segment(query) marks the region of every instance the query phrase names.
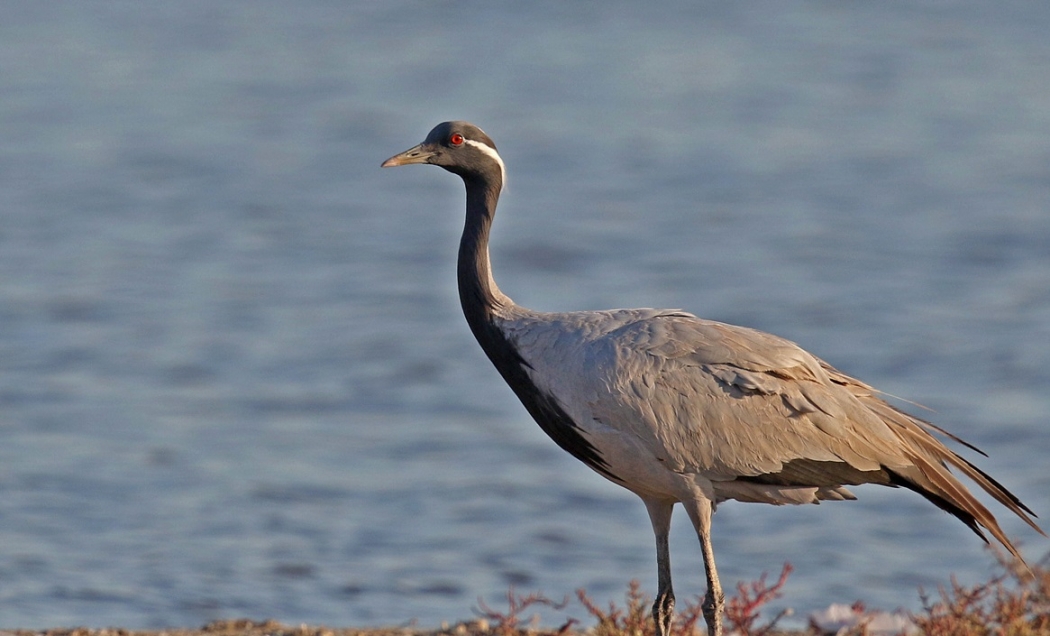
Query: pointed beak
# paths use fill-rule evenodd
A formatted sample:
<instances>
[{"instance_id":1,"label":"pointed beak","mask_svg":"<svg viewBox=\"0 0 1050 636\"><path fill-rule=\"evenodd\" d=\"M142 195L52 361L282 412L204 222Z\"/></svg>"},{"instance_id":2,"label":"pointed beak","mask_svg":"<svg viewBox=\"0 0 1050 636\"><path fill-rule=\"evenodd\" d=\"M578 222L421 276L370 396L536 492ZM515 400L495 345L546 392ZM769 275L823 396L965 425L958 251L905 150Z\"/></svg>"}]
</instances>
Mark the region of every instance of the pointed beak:
<instances>
[{"instance_id":1,"label":"pointed beak","mask_svg":"<svg viewBox=\"0 0 1050 636\"><path fill-rule=\"evenodd\" d=\"M427 163L428 159L434 155L434 152L424 147L424 144L420 144L411 148L388 159L381 164L381 167L390 167L401 166L411 164Z\"/></svg>"}]
</instances>

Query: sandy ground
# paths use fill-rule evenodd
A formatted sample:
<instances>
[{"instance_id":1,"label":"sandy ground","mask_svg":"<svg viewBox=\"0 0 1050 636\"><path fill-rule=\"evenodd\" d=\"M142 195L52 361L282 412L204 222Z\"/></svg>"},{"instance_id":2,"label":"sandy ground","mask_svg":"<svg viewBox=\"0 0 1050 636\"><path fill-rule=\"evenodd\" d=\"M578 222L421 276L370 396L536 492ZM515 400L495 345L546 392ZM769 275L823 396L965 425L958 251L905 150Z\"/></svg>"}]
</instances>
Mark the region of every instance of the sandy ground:
<instances>
[{"instance_id":1,"label":"sandy ground","mask_svg":"<svg viewBox=\"0 0 1050 636\"><path fill-rule=\"evenodd\" d=\"M476 622L460 624L443 630L427 630L407 628L331 628L323 626L288 626L275 621L254 621L245 619L215 621L200 628L181 628L158 630L129 630L121 628L55 628L43 630L0 629L0 636L480 636L494 633L483 624L479 626Z\"/></svg>"},{"instance_id":2,"label":"sandy ground","mask_svg":"<svg viewBox=\"0 0 1050 636\"><path fill-rule=\"evenodd\" d=\"M573 630L561 631L556 629L518 630L493 629L485 620L471 621L436 630L429 630L410 628L331 628L323 626L288 626L275 621L254 621L245 619L215 621L197 629L182 628L159 630L129 630L121 628L55 628L43 630L0 629L0 636L511 636L518 634L525 636L578 636L590 632ZM808 632L788 632L774 631L775 636L805 636ZM698 634L707 632L701 628Z\"/></svg>"},{"instance_id":3,"label":"sandy ground","mask_svg":"<svg viewBox=\"0 0 1050 636\"><path fill-rule=\"evenodd\" d=\"M159 630L131 630L120 628L95 628L73 627L38 630L12 629L0 629L0 636L511 636L507 631L492 629L486 620L471 621L436 630L410 628L332 628L324 626L288 626L272 620L264 621L254 621L246 619L216 621L199 628L179 628ZM523 630L517 633L539 636L546 634L554 636L559 633L555 630Z\"/></svg>"}]
</instances>

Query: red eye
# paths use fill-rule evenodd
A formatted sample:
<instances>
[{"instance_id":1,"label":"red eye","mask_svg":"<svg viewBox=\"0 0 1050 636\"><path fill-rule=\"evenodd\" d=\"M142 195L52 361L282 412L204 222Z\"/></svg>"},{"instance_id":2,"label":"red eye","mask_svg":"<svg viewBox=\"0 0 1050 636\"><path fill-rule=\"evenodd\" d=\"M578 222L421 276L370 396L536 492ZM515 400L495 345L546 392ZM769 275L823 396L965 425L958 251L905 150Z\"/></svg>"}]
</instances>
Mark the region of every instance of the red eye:
<instances>
[{"instance_id":1,"label":"red eye","mask_svg":"<svg viewBox=\"0 0 1050 636\"><path fill-rule=\"evenodd\" d=\"M449 139L450 144L454 146L459 146L464 142L464 138L461 134L457 133L453 133Z\"/></svg>"}]
</instances>

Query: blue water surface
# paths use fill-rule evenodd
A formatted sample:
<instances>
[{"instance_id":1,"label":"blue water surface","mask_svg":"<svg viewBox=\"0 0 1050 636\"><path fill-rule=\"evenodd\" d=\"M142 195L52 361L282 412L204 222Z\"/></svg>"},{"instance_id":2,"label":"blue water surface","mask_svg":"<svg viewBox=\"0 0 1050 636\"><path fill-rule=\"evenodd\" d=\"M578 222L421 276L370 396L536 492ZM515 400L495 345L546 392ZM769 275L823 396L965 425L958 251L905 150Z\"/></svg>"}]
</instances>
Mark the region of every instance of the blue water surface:
<instances>
[{"instance_id":1,"label":"blue water surface","mask_svg":"<svg viewBox=\"0 0 1050 636\"><path fill-rule=\"evenodd\" d=\"M971 457L1045 517L1050 513L1050 9L1046 3L601 3L149 1L88 3L9 2L0 11L0 590L0 627L189 626L236 616L347 626L439 623L469 618L479 596L497 607L509 587L560 598L584 586L598 603L621 599L630 578L655 590L654 542L642 504L557 449L531 421L473 341L456 304L454 262L463 204L462 184L433 167L380 171L381 160L418 142L442 119L472 119L495 138L510 173L492 245L496 277L518 303L544 310L671 306L778 333L875 386L934 410L905 405L979 445L990 457ZM987 579L995 560L964 526L909 492L862 486L859 502L786 509L729 502L717 510L714 541L726 587L790 563L796 568L779 603L803 615L837 601L919 609L918 587ZM700 550L683 514L671 533L678 598L704 591ZM1033 561L1047 553L1050 543L1004 513L1000 519ZM560 614L586 618L574 604Z\"/></svg>"}]
</instances>

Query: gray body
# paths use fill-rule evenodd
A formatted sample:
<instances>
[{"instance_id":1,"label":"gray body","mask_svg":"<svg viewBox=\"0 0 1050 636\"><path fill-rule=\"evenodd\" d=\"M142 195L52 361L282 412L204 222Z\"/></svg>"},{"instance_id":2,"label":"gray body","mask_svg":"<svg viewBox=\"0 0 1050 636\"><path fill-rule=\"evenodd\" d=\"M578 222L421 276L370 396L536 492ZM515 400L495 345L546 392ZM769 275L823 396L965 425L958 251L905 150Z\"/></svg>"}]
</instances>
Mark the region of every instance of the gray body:
<instances>
[{"instance_id":1,"label":"gray body","mask_svg":"<svg viewBox=\"0 0 1050 636\"><path fill-rule=\"evenodd\" d=\"M463 177L467 194L467 212L458 265L460 299L468 324L487 355L536 421L558 445L607 478L637 494L646 505L656 535L659 589L653 611L659 634L668 636L674 605L667 540L673 506L680 502L690 517L700 539L709 587L703 608L711 636L720 634L724 601L710 540L711 517L717 504L728 499L780 505L855 498L845 486L871 483L911 489L961 520L983 539L986 530L1016 558L1022 558L992 515L949 470L959 471L1042 534L1030 510L1001 485L940 442L930 431L957 438L884 402L871 387L846 375L787 340L760 331L701 319L680 310L635 309L557 313L538 313L517 305L499 290L491 274L487 239L506 172L493 142L484 132L467 122L447 122L436 127L423 143L386 161L383 167L419 163L436 164Z\"/></svg>"}]
</instances>

